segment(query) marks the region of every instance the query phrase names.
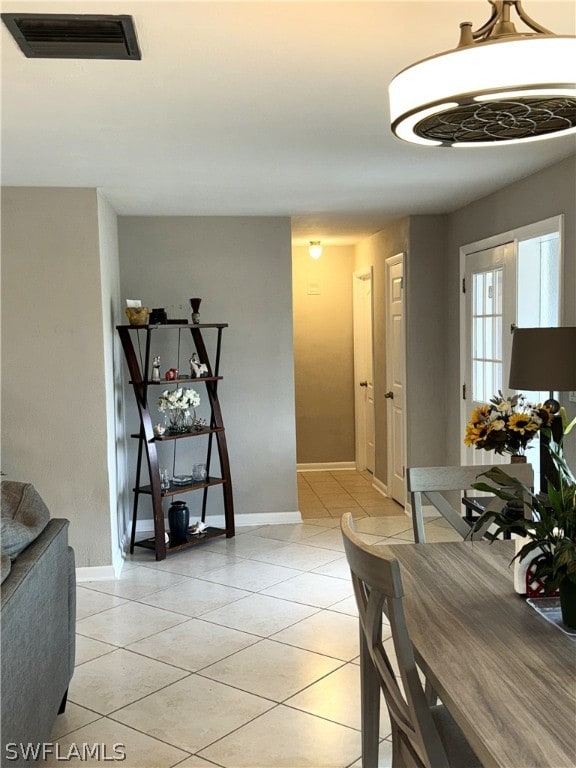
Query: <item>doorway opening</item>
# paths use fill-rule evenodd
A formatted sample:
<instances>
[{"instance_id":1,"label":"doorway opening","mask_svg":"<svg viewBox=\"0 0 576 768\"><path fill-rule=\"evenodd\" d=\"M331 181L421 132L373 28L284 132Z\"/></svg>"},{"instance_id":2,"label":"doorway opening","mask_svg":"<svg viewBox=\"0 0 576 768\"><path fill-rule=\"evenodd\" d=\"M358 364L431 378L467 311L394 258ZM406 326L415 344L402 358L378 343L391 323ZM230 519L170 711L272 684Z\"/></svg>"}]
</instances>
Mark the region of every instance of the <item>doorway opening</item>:
<instances>
[{"instance_id":1,"label":"doorway opening","mask_svg":"<svg viewBox=\"0 0 576 768\"><path fill-rule=\"evenodd\" d=\"M400 253L387 259L385 263L386 277L386 392L384 396L387 402L387 477L388 495L404 507L406 501L405 460L405 377L405 316L404 285L405 253Z\"/></svg>"},{"instance_id":2,"label":"doorway opening","mask_svg":"<svg viewBox=\"0 0 576 768\"><path fill-rule=\"evenodd\" d=\"M354 337L354 395L355 417L355 452L356 470L361 471L366 470L373 475L375 464L375 432L373 363L373 270L371 266L368 270L353 273L353 315Z\"/></svg>"}]
</instances>

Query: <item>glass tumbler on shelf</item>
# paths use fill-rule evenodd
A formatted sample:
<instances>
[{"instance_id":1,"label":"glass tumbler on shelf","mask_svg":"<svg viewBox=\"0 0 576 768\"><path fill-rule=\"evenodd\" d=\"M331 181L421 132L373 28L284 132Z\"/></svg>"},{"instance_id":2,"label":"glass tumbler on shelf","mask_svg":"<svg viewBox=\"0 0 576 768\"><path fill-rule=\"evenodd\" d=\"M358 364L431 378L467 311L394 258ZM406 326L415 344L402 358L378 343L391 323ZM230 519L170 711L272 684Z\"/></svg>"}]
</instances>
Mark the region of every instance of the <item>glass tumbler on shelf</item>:
<instances>
[{"instance_id":1,"label":"glass tumbler on shelf","mask_svg":"<svg viewBox=\"0 0 576 768\"><path fill-rule=\"evenodd\" d=\"M169 470L161 468L160 471L160 485L162 490L168 490L170 487L170 477Z\"/></svg>"},{"instance_id":2,"label":"glass tumbler on shelf","mask_svg":"<svg viewBox=\"0 0 576 768\"><path fill-rule=\"evenodd\" d=\"M207 475L206 464L193 464L192 475L194 482L202 482L206 481Z\"/></svg>"}]
</instances>

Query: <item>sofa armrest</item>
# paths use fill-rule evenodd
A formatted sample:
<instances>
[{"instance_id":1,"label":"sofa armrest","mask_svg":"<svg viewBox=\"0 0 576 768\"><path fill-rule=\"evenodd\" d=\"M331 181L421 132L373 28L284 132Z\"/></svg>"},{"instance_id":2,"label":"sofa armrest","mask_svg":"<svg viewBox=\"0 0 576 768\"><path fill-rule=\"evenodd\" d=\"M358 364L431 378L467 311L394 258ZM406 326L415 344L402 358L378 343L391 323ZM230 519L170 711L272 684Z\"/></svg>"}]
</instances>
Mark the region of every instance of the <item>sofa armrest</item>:
<instances>
[{"instance_id":1,"label":"sofa armrest","mask_svg":"<svg viewBox=\"0 0 576 768\"><path fill-rule=\"evenodd\" d=\"M73 658L73 645L70 641L70 632L73 627L75 606L71 598L71 577L73 573L67 538L68 520L52 519L38 538L13 561L11 573L1 586L1 603L2 745L12 742L35 743L49 740L52 727L71 678Z\"/></svg>"},{"instance_id":2,"label":"sofa armrest","mask_svg":"<svg viewBox=\"0 0 576 768\"><path fill-rule=\"evenodd\" d=\"M68 545L68 601L69 617L68 628L69 650L69 680L73 676L75 665L75 656L76 618L76 582L75 559L74 550Z\"/></svg>"}]
</instances>

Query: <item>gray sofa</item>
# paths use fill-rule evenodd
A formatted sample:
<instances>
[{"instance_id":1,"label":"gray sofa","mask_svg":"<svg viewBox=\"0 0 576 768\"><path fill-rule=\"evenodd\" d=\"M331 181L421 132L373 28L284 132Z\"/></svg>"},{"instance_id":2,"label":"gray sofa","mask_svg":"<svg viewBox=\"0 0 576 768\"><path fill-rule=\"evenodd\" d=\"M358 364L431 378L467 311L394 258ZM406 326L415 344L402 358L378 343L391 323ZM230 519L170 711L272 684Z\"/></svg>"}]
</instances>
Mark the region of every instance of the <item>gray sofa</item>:
<instances>
[{"instance_id":1,"label":"gray sofa","mask_svg":"<svg viewBox=\"0 0 576 768\"><path fill-rule=\"evenodd\" d=\"M68 546L68 520L51 519L45 504L31 484L2 481L2 553L1 619L2 741L2 764L17 766L31 764L22 755L18 745L48 742L57 715L64 711L69 683L73 674L75 650L75 574L73 550ZM19 756L15 760L15 748Z\"/></svg>"}]
</instances>

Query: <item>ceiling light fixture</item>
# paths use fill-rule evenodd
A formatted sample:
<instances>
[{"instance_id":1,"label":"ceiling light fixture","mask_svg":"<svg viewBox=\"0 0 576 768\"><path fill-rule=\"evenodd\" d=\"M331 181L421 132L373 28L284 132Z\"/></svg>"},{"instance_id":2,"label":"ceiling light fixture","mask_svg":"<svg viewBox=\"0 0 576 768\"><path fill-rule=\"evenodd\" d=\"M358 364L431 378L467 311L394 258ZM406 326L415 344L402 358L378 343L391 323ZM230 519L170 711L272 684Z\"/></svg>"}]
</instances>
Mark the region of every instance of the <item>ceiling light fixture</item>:
<instances>
[{"instance_id":1,"label":"ceiling light fixture","mask_svg":"<svg viewBox=\"0 0 576 768\"><path fill-rule=\"evenodd\" d=\"M319 259L322 254L323 248L320 241L310 241L309 249L309 255L314 259Z\"/></svg>"},{"instance_id":2,"label":"ceiling light fixture","mask_svg":"<svg viewBox=\"0 0 576 768\"><path fill-rule=\"evenodd\" d=\"M576 37L556 35L531 19L523 9L520 0L487 0L493 8L489 20L475 32L470 21L460 24L461 36L457 48L436 55L411 65L396 75L389 86L392 130L400 139L429 146L454 146L461 147L494 146L562 136L576 132ZM518 32L509 15L512 7L531 32Z\"/></svg>"}]
</instances>

